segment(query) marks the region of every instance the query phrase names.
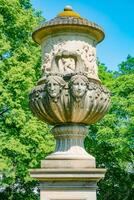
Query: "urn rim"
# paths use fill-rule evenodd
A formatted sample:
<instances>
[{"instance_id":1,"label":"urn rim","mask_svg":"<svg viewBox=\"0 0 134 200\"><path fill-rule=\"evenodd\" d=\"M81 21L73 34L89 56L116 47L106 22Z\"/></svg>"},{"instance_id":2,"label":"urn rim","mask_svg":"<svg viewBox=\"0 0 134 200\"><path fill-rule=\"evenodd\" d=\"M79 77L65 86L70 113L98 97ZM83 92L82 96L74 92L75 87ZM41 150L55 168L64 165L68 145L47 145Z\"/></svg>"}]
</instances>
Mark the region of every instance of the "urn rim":
<instances>
[{"instance_id":1,"label":"urn rim","mask_svg":"<svg viewBox=\"0 0 134 200\"><path fill-rule=\"evenodd\" d=\"M69 32L71 31L73 33L77 32L78 33L85 33L90 36L91 36L95 39L97 43L99 43L103 40L105 36L103 28L97 24L86 19L81 17L79 14L72 10L65 10L64 8L64 11L60 13L54 18L48 21L44 21L36 28L35 29L32 35L33 40L37 43L40 44L41 44L42 40L43 39L47 37L49 35L57 34L58 33L62 33L64 29L64 32Z\"/></svg>"}]
</instances>

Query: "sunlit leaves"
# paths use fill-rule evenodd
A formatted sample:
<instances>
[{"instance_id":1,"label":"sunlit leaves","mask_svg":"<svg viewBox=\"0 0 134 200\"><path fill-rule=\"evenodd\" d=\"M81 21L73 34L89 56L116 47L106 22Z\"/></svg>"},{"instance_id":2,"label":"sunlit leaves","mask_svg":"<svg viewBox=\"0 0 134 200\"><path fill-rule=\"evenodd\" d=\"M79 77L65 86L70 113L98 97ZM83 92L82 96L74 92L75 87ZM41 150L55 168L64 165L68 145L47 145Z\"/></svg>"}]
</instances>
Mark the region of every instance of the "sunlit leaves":
<instances>
[{"instance_id":1,"label":"sunlit leaves","mask_svg":"<svg viewBox=\"0 0 134 200\"><path fill-rule=\"evenodd\" d=\"M104 65L100 65L100 76L103 82L108 88L111 92L111 106L109 111L107 115L99 122L95 125L92 125L89 130L89 136L85 139L86 147L89 152L96 157L97 165L99 167L104 167L108 169L105 179L100 182L99 185L100 191L99 189L98 198L100 200L111 200L115 199L122 200L132 200L133 169L134 153L134 147L133 143L134 137L134 57L129 56L126 61L121 63L120 67L118 72L110 72L106 71L106 67ZM131 168L131 170L128 169Z\"/></svg>"},{"instance_id":2,"label":"sunlit leaves","mask_svg":"<svg viewBox=\"0 0 134 200\"><path fill-rule=\"evenodd\" d=\"M37 183L30 178L28 169L40 166L40 160L42 159L52 151L54 147L54 140L52 135L50 135L50 130L47 125L38 121L32 114L29 109L28 98L29 93L39 77L40 71L40 48L33 41L31 35L32 31L42 19L39 14L34 13L29 0L12 0L8 1L4 0L0 0L0 21L1 25L0 36L0 109L0 139L0 154L1 156L0 161L1 163L0 168L3 175L3 180L1 193L2 193L1 197L3 200L8 199L16 200L19 199L25 199L30 200L37 199L37 195L34 193Z\"/></svg>"}]
</instances>

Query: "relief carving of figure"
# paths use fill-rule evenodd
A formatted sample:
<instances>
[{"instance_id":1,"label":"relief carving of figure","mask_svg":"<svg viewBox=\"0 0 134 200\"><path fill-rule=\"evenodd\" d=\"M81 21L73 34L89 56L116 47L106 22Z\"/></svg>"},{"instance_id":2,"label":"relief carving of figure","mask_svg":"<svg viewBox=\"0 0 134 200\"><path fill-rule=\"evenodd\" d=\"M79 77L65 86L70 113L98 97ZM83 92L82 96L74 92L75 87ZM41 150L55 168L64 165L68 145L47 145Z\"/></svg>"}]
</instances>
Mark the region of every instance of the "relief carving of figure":
<instances>
[{"instance_id":1,"label":"relief carving of figure","mask_svg":"<svg viewBox=\"0 0 134 200\"><path fill-rule=\"evenodd\" d=\"M71 118L73 122L74 121L78 122L83 118L83 114L85 103L85 97L87 92L87 88L88 80L86 76L82 75L75 75L74 77L73 75L70 81L70 90L71 106L72 114ZM77 112L77 116L76 114Z\"/></svg>"},{"instance_id":2,"label":"relief carving of figure","mask_svg":"<svg viewBox=\"0 0 134 200\"><path fill-rule=\"evenodd\" d=\"M54 76L49 76L47 79L46 87L48 94L53 100L57 101L57 97L58 99L60 95L62 89L65 85L66 84L62 77L58 76L56 76L52 75Z\"/></svg>"},{"instance_id":3,"label":"relief carving of figure","mask_svg":"<svg viewBox=\"0 0 134 200\"><path fill-rule=\"evenodd\" d=\"M61 76L55 75L51 75L47 77L46 85L47 97L46 95L45 106L48 111L49 109L49 115L53 117L55 120L56 121L63 121L65 120L64 109L63 110L65 95L66 97L66 90L65 92L66 83Z\"/></svg>"},{"instance_id":4,"label":"relief carving of figure","mask_svg":"<svg viewBox=\"0 0 134 200\"><path fill-rule=\"evenodd\" d=\"M50 73L50 72L64 74L62 75L71 74L77 72L86 72L88 77L98 78L98 73L96 61L96 56L95 47L83 41L78 41L72 40L74 41L63 41L57 44L53 45L53 47L49 53L47 51L44 55L44 59L42 67L43 73L45 72Z\"/></svg>"},{"instance_id":5,"label":"relief carving of figure","mask_svg":"<svg viewBox=\"0 0 134 200\"><path fill-rule=\"evenodd\" d=\"M84 75L75 75L74 77L73 75L70 81L71 89L73 97L77 100L76 101L81 99L83 97L87 90L87 86L88 80Z\"/></svg>"},{"instance_id":6,"label":"relief carving of figure","mask_svg":"<svg viewBox=\"0 0 134 200\"><path fill-rule=\"evenodd\" d=\"M60 88L61 88L58 82L54 80L49 80L49 82L47 84L47 88L48 94L51 96L49 97L56 98L59 96L60 92Z\"/></svg>"},{"instance_id":7,"label":"relief carving of figure","mask_svg":"<svg viewBox=\"0 0 134 200\"><path fill-rule=\"evenodd\" d=\"M95 48L87 44L83 44L83 48L82 49L78 49L77 52L77 53L81 55L81 59L83 60L84 64L84 71L87 72L87 73L89 76L93 76L95 75L98 79L98 75L97 77L98 73L96 61L96 57Z\"/></svg>"},{"instance_id":8,"label":"relief carving of figure","mask_svg":"<svg viewBox=\"0 0 134 200\"><path fill-rule=\"evenodd\" d=\"M58 62L59 67L59 71L62 73L66 74L70 74L75 72L75 62L74 58L70 57L63 57L59 59L59 64Z\"/></svg>"}]
</instances>

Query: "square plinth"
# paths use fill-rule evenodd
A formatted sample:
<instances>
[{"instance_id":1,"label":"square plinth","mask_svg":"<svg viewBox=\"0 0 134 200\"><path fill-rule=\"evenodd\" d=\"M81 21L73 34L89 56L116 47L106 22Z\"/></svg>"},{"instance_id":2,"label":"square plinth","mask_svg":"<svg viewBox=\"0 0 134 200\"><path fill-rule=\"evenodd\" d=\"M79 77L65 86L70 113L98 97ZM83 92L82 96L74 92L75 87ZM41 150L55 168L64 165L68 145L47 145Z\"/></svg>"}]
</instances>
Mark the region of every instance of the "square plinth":
<instances>
[{"instance_id":1,"label":"square plinth","mask_svg":"<svg viewBox=\"0 0 134 200\"><path fill-rule=\"evenodd\" d=\"M30 170L31 177L36 178L40 183L40 200L96 200L96 196L97 182L102 178L103 178L106 171L105 169L89 168L91 169L45 169L41 168L43 169L36 169Z\"/></svg>"}]
</instances>

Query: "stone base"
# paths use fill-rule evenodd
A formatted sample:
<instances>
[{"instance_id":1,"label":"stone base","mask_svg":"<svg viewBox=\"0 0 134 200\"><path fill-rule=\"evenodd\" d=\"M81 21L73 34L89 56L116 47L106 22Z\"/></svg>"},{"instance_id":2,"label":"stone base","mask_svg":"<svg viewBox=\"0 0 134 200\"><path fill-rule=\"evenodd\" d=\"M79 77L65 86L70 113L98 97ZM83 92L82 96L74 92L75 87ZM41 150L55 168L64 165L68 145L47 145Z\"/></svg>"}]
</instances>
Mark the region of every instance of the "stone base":
<instances>
[{"instance_id":1,"label":"stone base","mask_svg":"<svg viewBox=\"0 0 134 200\"><path fill-rule=\"evenodd\" d=\"M87 131L89 131L85 125L77 124L65 124L63 125L58 125L53 128L52 131L56 140L56 147L55 152L51 154L41 161L41 169L36 169L30 170L31 177L35 178L35 179L39 180L40 184L40 200L96 200L96 196L97 182L102 178L103 178L106 171L105 169L97 169L96 167L95 158L89 154L85 151L83 141Z\"/></svg>"},{"instance_id":2,"label":"stone base","mask_svg":"<svg viewBox=\"0 0 134 200\"><path fill-rule=\"evenodd\" d=\"M41 168L59 168L57 169L64 168L76 168L74 169L81 168L94 168L95 166L95 160L91 159L92 160L87 159L87 160L85 159L81 160L77 159L73 160L75 159L70 160L72 159L61 159L49 160L45 159L47 160L42 160L41 163Z\"/></svg>"},{"instance_id":3,"label":"stone base","mask_svg":"<svg viewBox=\"0 0 134 200\"><path fill-rule=\"evenodd\" d=\"M54 190L53 191L47 190L42 190L40 194L40 200L96 200L96 192L94 191L79 191L75 190L74 192L74 190L68 191L59 191L61 192Z\"/></svg>"},{"instance_id":4,"label":"stone base","mask_svg":"<svg viewBox=\"0 0 134 200\"><path fill-rule=\"evenodd\" d=\"M30 170L31 177L35 178L40 181L40 200L96 200L96 196L97 182L102 178L103 178L106 171L105 169L89 168L91 169L77 169L68 169L63 168L59 169L36 169Z\"/></svg>"}]
</instances>

